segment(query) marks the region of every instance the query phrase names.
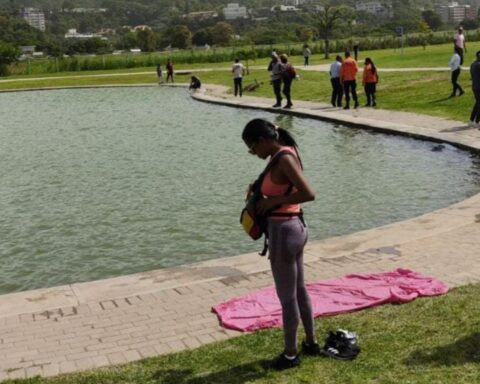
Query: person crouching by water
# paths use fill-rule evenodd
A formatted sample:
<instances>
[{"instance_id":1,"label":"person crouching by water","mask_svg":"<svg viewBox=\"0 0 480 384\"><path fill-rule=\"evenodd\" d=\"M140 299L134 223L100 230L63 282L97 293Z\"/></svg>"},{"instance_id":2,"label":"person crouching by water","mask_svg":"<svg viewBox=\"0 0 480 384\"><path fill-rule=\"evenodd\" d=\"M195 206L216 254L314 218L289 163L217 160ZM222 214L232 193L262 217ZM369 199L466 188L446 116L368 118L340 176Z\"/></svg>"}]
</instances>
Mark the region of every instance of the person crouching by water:
<instances>
[{"instance_id":1,"label":"person crouching by water","mask_svg":"<svg viewBox=\"0 0 480 384\"><path fill-rule=\"evenodd\" d=\"M263 119L253 119L245 127L241 136L250 154L255 155L264 160L268 158L270 162L279 152L288 151L287 155L283 154L264 178L260 189L265 198L258 202L256 210L263 214L267 214L269 242L268 244L269 258L277 295L281 303L284 335L284 351L272 361L269 367L278 370L296 367L300 362L297 346L297 329L301 318L307 338L302 343L303 353L314 355L320 354L320 349L315 336L311 301L304 283L303 252L307 239L307 228L301 215L300 204L314 200L315 194L304 175L295 140L287 131Z\"/></svg>"},{"instance_id":2,"label":"person crouching by water","mask_svg":"<svg viewBox=\"0 0 480 384\"><path fill-rule=\"evenodd\" d=\"M191 81L189 86L189 90L191 90L195 91L201 88L201 82L199 78L195 76L191 76Z\"/></svg>"},{"instance_id":3,"label":"person crouching by water","mask_svg":"<svg viewBox=\"0 0 480 384\"><path fill-rule=\"evenodd\" d=\"M275 108L281 107L282 98L281 93L282 80L284 69L284 65L280 61L278 56L272 55L271 70L271 81L276 99L276 103L272 106Z\"/></svg>"},{"instance_id":4,"label":"person crouching by water","mask_svg":"<svg viewBox=\"0 0 480 384\"><path fill-rule=\"evenodd\" d=\"M375 65L371 59L367 57L365 60L365 64L363 72L363 84L365 92L367 98L367 102L366 106L369 107L371 106L376 107L376 85L378 82L378 74L377 69Z\"/></svg>"}]
</instances>

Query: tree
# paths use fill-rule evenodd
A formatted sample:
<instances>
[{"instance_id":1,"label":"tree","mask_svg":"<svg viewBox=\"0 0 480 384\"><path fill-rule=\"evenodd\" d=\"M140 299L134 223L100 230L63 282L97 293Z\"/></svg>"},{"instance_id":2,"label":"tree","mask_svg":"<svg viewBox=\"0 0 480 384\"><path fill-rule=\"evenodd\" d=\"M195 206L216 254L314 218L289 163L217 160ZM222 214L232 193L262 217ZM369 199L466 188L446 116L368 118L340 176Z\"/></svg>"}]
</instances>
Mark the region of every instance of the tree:
<instances>
[{"instance_id":1,"label":"tree","mask_svg":"<svg viewBox=\"0 0 480 384\"><path fill-rule=\"evenodd\" d=\"M442 21L441 16L436 13L432 10L426 10L422 12L422 17L426 24L427 23L431 30L436 30L442 25Z\"/></svg>"},{"instance_id":2,"label":"tree","mask_svg":"<svg viewBox=\"0 0 480 384\"><path fill-rule=\"evenodd\" d=\"M213 36L212 29L210 28L203 28L199 30L193 35L192 39L192 43L197 46L202 46L206 44L210 44L209 45L213 44Z\"/></svg>"},{"instance_id":3,"label":"tree","mask_svg":"<svg viewBox=\"0 0 480 384\"><path fill-rule=\"evenodd\" d=\"M147 52L151 52L155 51L157 43L157 38L155 33L150 29L146 28L141 30L137 31L136 36L138 46L142 51Z\"/></svg>"},{"instance_id":4,"label":"tree","mask_svg":"<svg viewBox=\"0 0 480 384\"><path fill-rule=\"evenodd\" d=\"M213 43L216 44L221 45L225 45L225 46L230 44L232 37L234 33L232 26L229 23L225 22L218 22L212 27Z\"/></svg>"},{"instance_id":5,"label":"tree","mask_svg":"<svg viewBox=\"0 0 480 384\"><path fill-rule=\"evenodd\" d=\"M325 59L329 59L330 47L330 40L332 36L334 30L341 24L343 20L351 20L352 9L348 7L344 6L334 6L329 2L325 4L325 5L323 10L319 14L319 19L318 21L320 37L323 38L325 45Z\"/></svg>"},{"instance_id":6,"label":"tree","mask_svg":"<svg viewBox=\"0 0 480 384\"><path fill-rule=\"evenodd\" d=\"M20 51L14 46L8 43L0 41L0 76L6 76L8 73L8 66L12 63L18 60L18 58L20 55Z\"/></svg>"},{"instance_id":7,"label":"tree","mask_svg":"<svg viewBox=\"0 0 480 384\"><path fill-rule=\"evenodd\" d=\"M314 30L312 27L308 26L301 26L296 29L296 34L299 40L300 41L307 42L312 40L314 36Z\"/></svg>"},{"instance_id":8,"label":"tree","mask_svg":"<svg viewBox=\"0 0 480 384\"><path fill-rule=\"evenodd\" d=\"M177 48L183 49L187 48L191 46L192 39L192 35L188 27L184 25L177 25L173 30L171 34L171 46Z\"/></svg>"}]
</instances>

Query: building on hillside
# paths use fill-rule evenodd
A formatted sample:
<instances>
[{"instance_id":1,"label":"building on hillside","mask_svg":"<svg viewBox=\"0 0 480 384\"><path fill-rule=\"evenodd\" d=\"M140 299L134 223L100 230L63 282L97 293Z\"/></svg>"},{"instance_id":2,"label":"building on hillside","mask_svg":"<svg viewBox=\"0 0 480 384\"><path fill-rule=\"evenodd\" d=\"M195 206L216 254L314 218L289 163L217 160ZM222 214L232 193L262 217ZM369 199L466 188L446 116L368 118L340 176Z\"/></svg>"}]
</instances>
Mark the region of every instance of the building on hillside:
<instances>
[{"instance_id":1,"label":"building on hillside","mask_svg":"<svg viewBox=\"0 0 480 384\"><path fill-rule=\"evenodd\" d=\"M454 24L455 23L459 23L466 19L476 19L476 15L477 15L475 7L468 5L464 4L460 4L457 2L453 2L447 5L441 5L436 7L435 10L440 16L443 21L441 22Z\"/></svg>"},{"instance_id":2,"label":"building on hillside","mask_svg":"<svg viewBox=\"0 0 480 384\"><path fill-rule=\"evenodd\" d=\"M103 13L107 12L107 9L105 8L75 8L71 9L72 14L73 13Z\"/></svg>"},{"instance_id":3,"label":"building on hillside","mask_svg":"<svg viewBox=\"0 0 480 384\"><path fill-rule=\"evenodd\" d=\"M393 16L393 12L391 4L385 2L377 1L361 1L356 3L355 7L356 11L360 11L375 15L375 16L383 18L389 18Z\"/></svg>"},{"instance_id":4,"label":"building on hillside","mask_svg":"<svg viewBox=\"0 0 480 384\"><path fill-rule=\"evenodd\" d=\"M69 29L65 35L63 36L67 39L88 39L96 37L101 38L105 41L107 39L100 34L94 33L78 33L76 29L74 27L73 29Z\"/></svg>"},{"instance_id":5,"label":"building on hillside","mask_svg":"<svg viewBox=\"0 0 480 384\"><path fill-rule=\"evenodd\" d=\"M304 5L313 3L313 0L284 0L284 5L290 6L294 6L296 7Z\"/></svg>"},{"instance_id":6,"label":"building on hillside","mask_svg":"<svg viewBox=\"0 0 480 384\"><path fill-rule=\"evenodd\" d=\"M259 21L266 20L272 16L272 11L270 7L262 7L260 8L252 9L251 12L252 19L255 20Z\"/></svg>"},{"instance_id":7,"label":"building on hillside","mask_svg":"<svg viewBox=\"0 0 480 384\"><path fill-rule=\"evenodd\" d=\"M198 20L207 20L211 19L218 18L218 13L215 11L200 11L196 12L191 12L183 15L182 17L184 18L188 18Z\"/></svg>"},{"instance_id":8,"label":"building on hillside","mask_svg":"<svg viewBox=\"0 0 480 384\"><path fill-rule=\"evenodd\" d=\"M34 45L30 46L19 46L19 48L22 54L25 55L33 55L36 49L36 46Z\"/></svg>"},{"instance_id":9,"label":"building on hillside","mask_svg":"<svg viewBox=\"0 0 480 384\"><path fill-rule=\"evenodd\" d=\"M228 6L223 8L223 13L226 20L244 19L248 18L248 14L247 9L245 6L241 6L237 3L229 3L226 5Z\"/></svg>"},{"instance_id":10,"label":"building on hillside","mask_svg":"<svg viewBox=\"0 0 480 384\"><path fill-rule=\"evenodd\" d=\"M151 30L152 28L150 26L146 25L138 25L131 28L131 32L135 32L147 30Z\"/></svg>"},{"instance_id":11,"label":"building on hillside","mask_svg":"<svg viewBox=\"0 0 480 384\"><path fill-rule=\"evenodd\" d=\"M22 8L20 12L22 18L31 26L41 31L45 31L45 17L44 12L38 9L34 8L26 7L27 8Z\"/></svg>"},{"instance_id":12,"label":"building on hillside","mask_svg":"<svg viewBox=\"0 0 480 384\"><path fill-rule=\"evenodd\" d=\"M302 10L296 7L297 6L289 5L276 5L271 8L272 12L280 11L281 12L297 12Z\"/></svg>"}]
</instances>

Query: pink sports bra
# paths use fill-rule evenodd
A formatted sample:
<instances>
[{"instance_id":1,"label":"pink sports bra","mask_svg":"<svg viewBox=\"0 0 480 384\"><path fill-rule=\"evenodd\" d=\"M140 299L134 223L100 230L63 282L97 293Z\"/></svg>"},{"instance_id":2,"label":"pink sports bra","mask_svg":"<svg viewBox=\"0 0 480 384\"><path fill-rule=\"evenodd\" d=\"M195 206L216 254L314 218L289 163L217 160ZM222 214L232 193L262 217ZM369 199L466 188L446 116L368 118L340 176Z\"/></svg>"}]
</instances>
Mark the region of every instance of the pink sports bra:
<instances>
[{"instance_id":1,"label":"pink sports bra","mask_svg":"<svg viewBox=\"0 0 480 384\"><path fill-rule=\"evenodd\" d=\"M262 183L261 190L262 194L267 197L273 197L278 196L285 195L288 190L290 186L289 184L277 184L273 182L271 175L271 170L265 176ZM281 207L271 212L280 213L296 213L300 212L300 204L283 204ZM292 147L284 146L279 150L286 150L290 152L297 158L296 150ZM285 220L285 217L277 217L273 216L272 219L281 219ZM294 186L291 193L295 193L297 190Z\"/></svg>"}]
</instances>

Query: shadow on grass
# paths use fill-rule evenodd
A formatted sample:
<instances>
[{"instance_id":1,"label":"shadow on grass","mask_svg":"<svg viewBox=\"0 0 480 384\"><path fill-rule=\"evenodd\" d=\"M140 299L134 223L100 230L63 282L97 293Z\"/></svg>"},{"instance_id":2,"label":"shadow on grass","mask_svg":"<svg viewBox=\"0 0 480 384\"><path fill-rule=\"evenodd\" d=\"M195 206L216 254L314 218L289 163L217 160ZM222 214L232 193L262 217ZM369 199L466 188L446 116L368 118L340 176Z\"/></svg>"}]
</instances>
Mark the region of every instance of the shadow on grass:
<instances>
[{"instance_id":1,"label":"shadow on grass","mask_svg":"<svg viewBox=\"0 0 480 384\"><path fill-rule=\"evenodd\" d=\"M428 365L439 366L443 366L462 365L466 363L480 363L480 333L477 332L459 339L453 343L445 346L438 347L430 351L422 351L418 350L413 352L404 362L408 366Z\"/></svg>"},{"instance_id":2,"label":"shadow on grass","mask_svg":"<svg viewBox=\"0 0 480 384\"><path fill-rule=\"evenodd\" d=\"M221 371L213 372L206 374L195 375L194 371L190 369L170 370L158 370L153 376L156 383L161 384L217 384L223 384L227 383L232 384L241 384L249 381L253 381L261 378L265 376L267 372L264 367L267 363L267 361L262 360L246 364L235 366Z\"/></svg>"},{"instance_id":3,"label":"shadow on grass","mask_svg":"<svg viewBox=\"0 0 480 384\"><path fill-rule=\"evenodd\" d=\"M448 97L440 98L442 99L433 100L429 103L432 104L441 103L446 101L451 100L454 98L450 96L446 96Z\"/></svg>"}]
</instances>

